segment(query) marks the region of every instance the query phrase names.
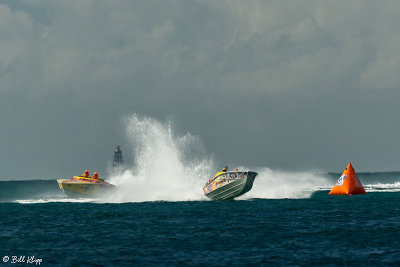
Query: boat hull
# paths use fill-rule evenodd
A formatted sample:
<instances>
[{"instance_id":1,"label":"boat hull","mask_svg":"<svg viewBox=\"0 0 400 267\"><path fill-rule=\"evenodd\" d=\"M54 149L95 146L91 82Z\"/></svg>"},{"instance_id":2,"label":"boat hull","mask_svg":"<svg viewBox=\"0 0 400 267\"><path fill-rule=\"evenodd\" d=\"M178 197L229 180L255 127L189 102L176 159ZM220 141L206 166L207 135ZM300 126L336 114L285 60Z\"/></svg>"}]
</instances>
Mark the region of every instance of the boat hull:
<instances>
[{"instance_id":1,"label":"boat hull","mask_svg":"<svg viewBox=\"0 0 400 267\"><path fill-rule=\"evenodd\" d=\"M66 195L70 197L75 197L98 198L105 195L106 194L115 189L115 186L107 183L94 183L74 182L70 182L67 180L57 180L59 187Z\"/></svg>"},{"instance_id":2,"label":"boat hull","mask_svg":"<svg viewBox=\"0 0 400 267\"><path fill-rule=\"evenodd\" d=\"M246 193L252 189L253 183L257 173L249 171L247 172L228 172L220 175L216 177L206 185L203 189L206 196L213 200L229 200L242 195Z\"/></svg>"}]
</instances>

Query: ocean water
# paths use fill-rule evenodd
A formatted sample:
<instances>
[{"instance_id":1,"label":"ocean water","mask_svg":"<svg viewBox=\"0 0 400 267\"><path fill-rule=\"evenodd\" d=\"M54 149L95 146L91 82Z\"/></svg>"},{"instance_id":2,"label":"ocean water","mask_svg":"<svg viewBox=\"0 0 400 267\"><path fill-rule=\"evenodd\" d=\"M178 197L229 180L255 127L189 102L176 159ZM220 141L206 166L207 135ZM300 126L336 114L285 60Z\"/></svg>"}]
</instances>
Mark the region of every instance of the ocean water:
<instances>
[{"instance_id":1,"label":"ocean water","mask_svg":"<svg viewBox=\"0 0 400 267\"><path fill-rule=\"evenodd\" d=\"M328 193L341 174L340 170L336 173L327 173L317 170L306 172L291 172L271 169L267 167L251 168L259 174L251 191L233 201L218 202L206 200L202 192L202 186L218 169L220 164L202 149L201 140L189 133L177 134L169 122L160 122L151 118L132 115L126 119L126 134L131 142L135 157L132 163L118 171L111 171L102 177L117 186L118 190L100 199L71 199L63 195L55 180L0 181L0 266L131 266L361 266L398 266L400 262L400 172L357 173L367 192L364 196L329 196ZM250 169L243 166L231 166L240 169Z\"/></svg>"},{"instance_id":2,"label":"ocean water","mask_svg":"<svg viewBox=\"0 0 400 267\"><path fill-rule=\"evenodd\" d=\"M203 200L189 201L152 201L113 203L87 199L68 199L58 190L56 181L0 182L0 258L9 257L8 263L0 263L5 266L27 266L26 259L30 256L40 259L43 266L146 266L150 265L165 266L177 265L206 266L253 265L282 266L305 266L400 265L400 187L395 183L367 187L367 195L351 196L329 196L327 190L315 190L306 198L261 199L257 198L220 202ZM25 263L11 263L13 257L25 256Z\"/></svg>"}]
</instances>

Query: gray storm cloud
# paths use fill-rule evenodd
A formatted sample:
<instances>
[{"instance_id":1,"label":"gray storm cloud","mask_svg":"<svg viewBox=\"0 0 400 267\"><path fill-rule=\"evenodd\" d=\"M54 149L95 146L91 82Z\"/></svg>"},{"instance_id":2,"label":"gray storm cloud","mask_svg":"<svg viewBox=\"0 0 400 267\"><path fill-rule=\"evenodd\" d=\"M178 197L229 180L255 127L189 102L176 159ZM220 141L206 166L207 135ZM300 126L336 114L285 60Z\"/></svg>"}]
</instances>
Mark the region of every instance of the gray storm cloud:
<instances>
[{"instance_id":1,"label":"gray storm cloud","mask_svg":"<svg viewBox=\"0 0 400 267\"><path fill-rule=\"evenodd\" d=\"M289 1L87 1L66 2L46 1L3 1L0 5L0 118L1 125L0 148L1 178L51 178L70 175L87 168L105 171L115 145L127 145L122 117L133 112L162 120L169 116L174 117L179 131L188 131L200 137L206 148L220 164L237 164L251 167L266 166L273 168L340 170L351 160L359 170L398 170L400 126L395 122L398 113L400 56L397 52L400 40L399 23L400 4L395 1Z\"/></svg>"}]
</instances>

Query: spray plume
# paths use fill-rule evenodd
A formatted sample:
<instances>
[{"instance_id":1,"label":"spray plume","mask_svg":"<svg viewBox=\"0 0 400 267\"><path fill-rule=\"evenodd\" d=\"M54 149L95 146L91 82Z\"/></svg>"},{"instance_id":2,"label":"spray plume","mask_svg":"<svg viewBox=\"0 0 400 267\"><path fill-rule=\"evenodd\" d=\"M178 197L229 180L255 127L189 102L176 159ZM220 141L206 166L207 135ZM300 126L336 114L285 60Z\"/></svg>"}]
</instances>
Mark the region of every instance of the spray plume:
<instances>
[{"instance_id":1,"label":"spray plume","mask_svg":"<svg viewBox=\"0 0 400 267\"><path fill-rule=\"evenodd\" d=\"M142 117L135 114L127 118L127 134L134 148L134 164L127 170L111 176L110 182L118 186L118 191L105 200L109 202L173 201L205 200L202 189L204 184L216 171L212 157L207 156L202 152L200 140L189 133L182 135L175 134L169 121L163 123L149 117ZM295 172L273 171L268 168L261 168L256 170L259 174L256 179L252 190L238 199L261 198L299 198L310 197L313 192L323 186L329 185L329 181L310 172L297 173Z\"/></svg>"}]
</instances>

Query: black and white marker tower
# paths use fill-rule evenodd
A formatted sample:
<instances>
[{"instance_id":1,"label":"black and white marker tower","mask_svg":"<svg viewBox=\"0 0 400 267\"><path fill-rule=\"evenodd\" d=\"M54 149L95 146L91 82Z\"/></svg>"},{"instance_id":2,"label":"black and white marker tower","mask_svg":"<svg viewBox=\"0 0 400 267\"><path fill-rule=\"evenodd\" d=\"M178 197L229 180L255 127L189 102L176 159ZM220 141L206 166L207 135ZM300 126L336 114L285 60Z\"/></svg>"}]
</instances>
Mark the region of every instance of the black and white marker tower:
<instances>
[{"instance_id":1,"label":"black and white marker tower","mask_svg":"<svg viewBox=\"0 0 400 267\"><path fill-rule=\"evenodd\" d=\"M117 146L114 152L114 156L112 166L114 168L122 167L124 164L123 155L122 157L122 152L119 146Z\"/></svg>"}]
</instances>

